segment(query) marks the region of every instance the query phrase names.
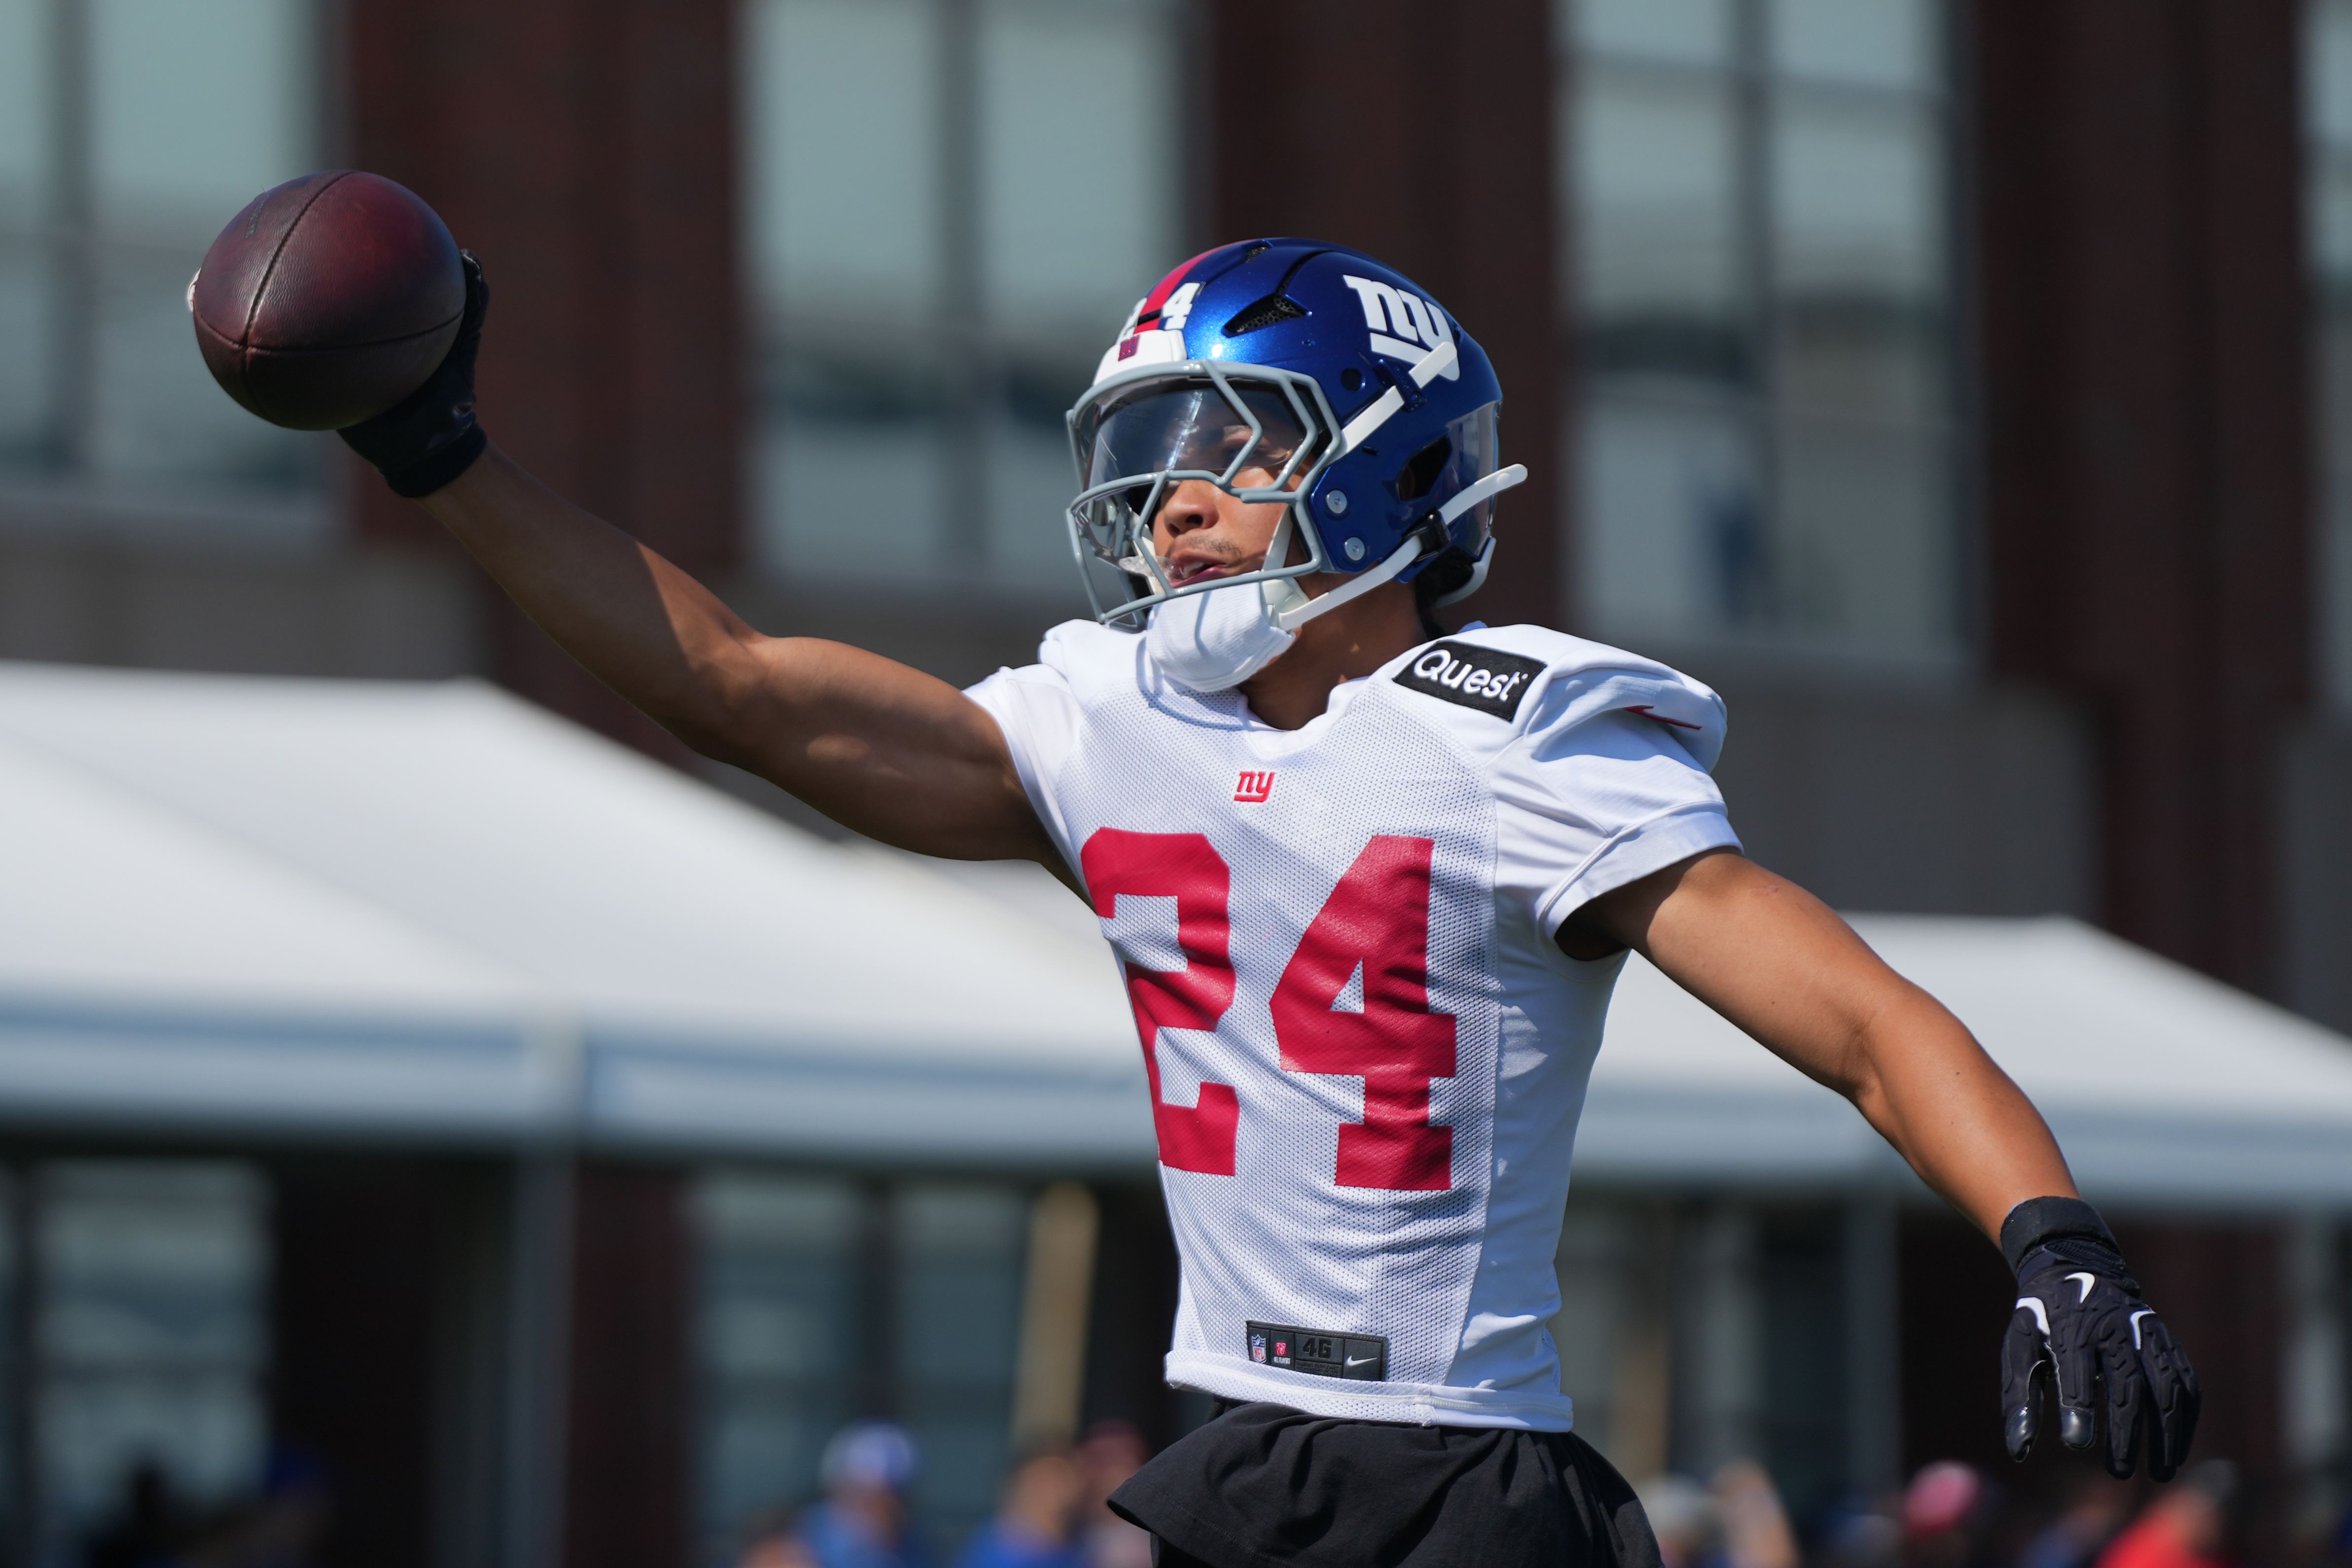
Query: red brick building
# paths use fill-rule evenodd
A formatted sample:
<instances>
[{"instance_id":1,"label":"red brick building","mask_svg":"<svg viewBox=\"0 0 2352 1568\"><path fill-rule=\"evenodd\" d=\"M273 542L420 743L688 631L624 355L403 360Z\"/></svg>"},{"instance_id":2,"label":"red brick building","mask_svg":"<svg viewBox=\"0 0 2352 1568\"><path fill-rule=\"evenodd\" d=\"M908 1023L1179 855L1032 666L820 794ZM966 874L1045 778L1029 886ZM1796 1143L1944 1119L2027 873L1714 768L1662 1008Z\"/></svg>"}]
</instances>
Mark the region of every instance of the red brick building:
<instances>
[{"instance_id":1,"label":"red brick building","mask_svg":"<svg viewBox=\"0 0 2352 1568\"><path fill-rule=\"evenodd\" d=\"M2072 913L2337 1028L2352 1028L2352 13L2337 0L1505 0L1431 7L1370 0L679 0L670 5L257 5L237 56L250 104L184 85L230 58L125 0L26 0L0 10L0 102L28 104L0 140L0 656L267 673L491 677L575 720L701 768L569 664L423 525L332 450L226 422L173 334L177 281L246 188L325 163L367 166L415 188L485 259L496 290L481 380L488 427L551 484L715 582L759 626L858 641L959 681L1025 658L1041 626L1078 608L1055 519L1059 417L1127 300L1184 254L1245 232L1310 233L1376 251L1429 287L1492 353L1507 391L1506 442L1538 476L1503 509L1497 573L1475 614L1556 624L1674 660L1725 691L1738 724L1720 776L1751 853L1843 908L1965 914ZM467 1161L365 1160L329 1150L270 1152L270 1417L357 1475L336 1562L515 1562L470 1474L499 1440L425 1397L451 1348L447 1284L494 1254L513 1174ZM593 1163L578 1173L571 1447L561 1462L562 1562L682 1563L712 1542L709 1428L697 1426L697 1230L701 1173L648 1163ZM2273 1528L2345 1481L2344 1232L2335 1220L2137 1215L2126 1240L2216 1390L2208 1438L2258 1479ZM1904 1431L1884 1475L1948 1454L1990 1462L1989 1369L1948 1373L1938 1348L2001 1315L1993 1256L1927 1209L1901 1221ZM1097 1323L1162 1312L1171 1286L1154 1196L1107 1186ZM845 1278L883 1292L900 1188L874 1173L812 1197ZM1141 1357L1097 1350L1088 1407L1171 1433L1184 1417ZM1765 1267L1835 1271L1841 1216L1801 1203L1757 1217ZM1697 1236L1722 1204L1694 1192L1679 1211ZM2336 1352L2296 1350L2334 1312ZM829 1414L879 1397L826 1384ZM26 1169L74 1152L24 1142ZM2297 1406L2295 1378L2336 1381Z\"/></svg>"}]
</instances>

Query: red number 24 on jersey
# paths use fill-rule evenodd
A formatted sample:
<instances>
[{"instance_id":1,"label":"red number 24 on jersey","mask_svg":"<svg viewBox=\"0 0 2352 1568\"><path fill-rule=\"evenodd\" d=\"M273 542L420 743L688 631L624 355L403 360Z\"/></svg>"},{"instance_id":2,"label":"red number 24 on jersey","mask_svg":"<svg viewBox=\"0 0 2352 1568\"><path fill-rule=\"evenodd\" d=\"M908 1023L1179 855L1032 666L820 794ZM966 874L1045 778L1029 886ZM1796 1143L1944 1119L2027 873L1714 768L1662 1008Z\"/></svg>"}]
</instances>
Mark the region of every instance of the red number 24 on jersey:
<instances>
[{"instance_id":1,"label":"red number 24 on jersey","mask_svg":"<svg viewBox=\"0 0 2352 1568\"><path fill-rule=\"evenodd\" d=\"M1364 1119L1339 1127L1334 1179L1338 1186L1441 1192L1451 1187L1452 1128L1430 1124L1431 1079L1454 1075L1455 1019L1428 1008L1427 960L1433 841L1383 834L1370 838L1305 931L1270 999L1282 1068L1294 1072L1364 1078ZM1127 963L1124 971L1147 1068L1161 1162L1172 1169L1233 1175L1239 1104L1232 1085L1203 1082L1193 1108L1164 1103L1156 1047L1162 1028L1213 1029L1233 1002L1236 981L1230 957L1230 868L1203 834L1140 834L1104 827L1083 847L1081 868L1099 916L1110 919L1119 895L1174 898L1182 970L1155 971ZM1352 987L1360 987L1360 1007L1336 1005Z\"/></svg>"}]
</instances>

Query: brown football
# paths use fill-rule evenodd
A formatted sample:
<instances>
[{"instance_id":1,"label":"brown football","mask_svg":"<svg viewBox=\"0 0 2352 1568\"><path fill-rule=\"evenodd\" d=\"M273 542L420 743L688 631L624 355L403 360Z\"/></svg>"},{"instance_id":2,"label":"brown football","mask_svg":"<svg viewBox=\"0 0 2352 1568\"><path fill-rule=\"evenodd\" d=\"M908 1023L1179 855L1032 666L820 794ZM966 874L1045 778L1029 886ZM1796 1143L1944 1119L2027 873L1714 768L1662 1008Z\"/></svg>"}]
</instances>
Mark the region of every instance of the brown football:
<instances>
[{"instance_id":1,"label":"brown football","mask_svg":"<svg viewBox=\"0 0 2352 1568\"><path fill-rule=\"evenodd\" d=\"M466 290L457 248L443 221L420 199L394 182L358 171L325 171L265 191L236 215L212 245L189 289L188 301L199 346L212 375L238 404L272 424L298 429L332 429L356 424L389 408L416 389L445 357L458 331Z\"/></svg>"}]
</instances>

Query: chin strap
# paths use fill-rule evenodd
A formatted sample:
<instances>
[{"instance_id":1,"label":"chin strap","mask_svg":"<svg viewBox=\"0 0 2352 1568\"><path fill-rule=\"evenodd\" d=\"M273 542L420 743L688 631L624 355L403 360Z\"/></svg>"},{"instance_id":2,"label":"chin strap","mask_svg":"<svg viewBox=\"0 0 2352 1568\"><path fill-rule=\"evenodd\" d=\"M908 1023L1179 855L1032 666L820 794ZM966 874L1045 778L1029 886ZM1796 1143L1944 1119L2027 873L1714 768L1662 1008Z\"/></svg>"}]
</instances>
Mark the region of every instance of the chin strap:
<instances>
[{"instance_id":1,"label":"chin strap","mask_svg":"<svg viewBox=\"0 0 2352 1568\"><path fill-rule=\"evenodd\" d=\"M1524 466L1514 464L1496 471L1461 491L1440 510L1440 520L1449 525L1469 509L1526 480L1528 472ZM1476 594L1484 585L1493 561L1496 541L1490 534L1475 560L1471 575L1461 586L1433 600L1431 608L1442 608Z\"/></svg>"},{"instance_id":2,"label":"chin strap","mask_svg":"<svg viewBox=\"0 0 2352 1568\"><path fill-rule=\"evenodd\" d=\"M1290 580L1281 582L1282 598L1276 598L1276 584L1266 584L1269 607L1278 626L1286 632L1394 580L1424 555L1442 552L1447 546L1446 529L1468 510L1526 480L1529 474L1524 465L1513 464L1484 478L1452 497L1434 515L1434 527L1426 524L1413 531L1391 555L1349 583L1310 600ZM1465 597L1483 584L1493 553L1494 542L1490 538L1477 557L1471 582L1443 602ZM1290 516L1286 511L1268 556L1286 547Z\"/></svg>"},{"instance_id":3,"label":"chin strap","mask_svg":"<svg viewBox=\"0 0 2352 1568\"><path fill-rule=\"evenodd\" d=\"M1397 552L1349 582L1311 600L1289 580L1281 584L1289 591L1282 605L1275 605L1269 595L1269 606L1274 612L1276 623L1284 632L1295 631L1299 626L1392 581L1423 554L1425 535L1433 531L1423 529L1409 536Z\"/></svg>"},{"instance_id":4,"label":"chin strap","mask_svg":"<svg viewBox=\"0 0 2352 1568\"><path fill-rule=\"evenodd\" d=\"M1448 527L1465 512L1507 489L1524 482L1529 476L1525 465L1513 464L1497 470L1466 487L1447 501L1438 511L1439 521Z\"/></svg>"},{"instance_id":5,"label":"chin strap","mask_svg":"<svg viewBox=\"0 0 2352 1568\"><path fill-rule=\"evenodd\" d=\"M1431 608L1443 608L1475 595L1484 586L1494 556L1495 542L1490 536L1475 561L1471 575L1461 586L1451 592L1435 597L1431 602Z\"/></svg>"}]
</instances>

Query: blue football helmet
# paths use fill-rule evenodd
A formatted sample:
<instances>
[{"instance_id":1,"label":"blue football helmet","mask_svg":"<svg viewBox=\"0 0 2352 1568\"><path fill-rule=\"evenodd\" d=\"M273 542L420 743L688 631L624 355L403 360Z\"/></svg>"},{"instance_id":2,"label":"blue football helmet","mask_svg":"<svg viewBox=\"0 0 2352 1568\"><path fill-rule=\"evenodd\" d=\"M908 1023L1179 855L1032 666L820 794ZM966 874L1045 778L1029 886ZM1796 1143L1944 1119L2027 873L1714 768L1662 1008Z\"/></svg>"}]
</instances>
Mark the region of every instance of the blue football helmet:
<instances>
[{"instance_id":1,"label":"blue football helmet","mask_svg":"<svg viewBox=\"0 0 2352 1568\"><path fill-rule=\"evenodd\" d=\"M1140 625L1151 606L1180 596L1246 583L1266 584L1269 607L1286 630L1382 583L1428 577L1423 602L1447 605L1477 590L1491 564L1494 497L1527 477L1524 468L1497 468L1498 383L1485 352L1416 284L1360 252L1315 241L1281 237L1227 244L1171 270L1132 312L1067 420L1081 488L1067 515L1082 572L1089 555L1127 574L1130 599L1106 605L1092 571L1085 572L1097 619ZM1289 503L1261 571L1176 585L1152 548L1152 521L1174 485L1203 479L1244 501ZM1357 580L1310 601L1288 581L1311 573L1357 574Z\"/></svg>"}]
</instances>

